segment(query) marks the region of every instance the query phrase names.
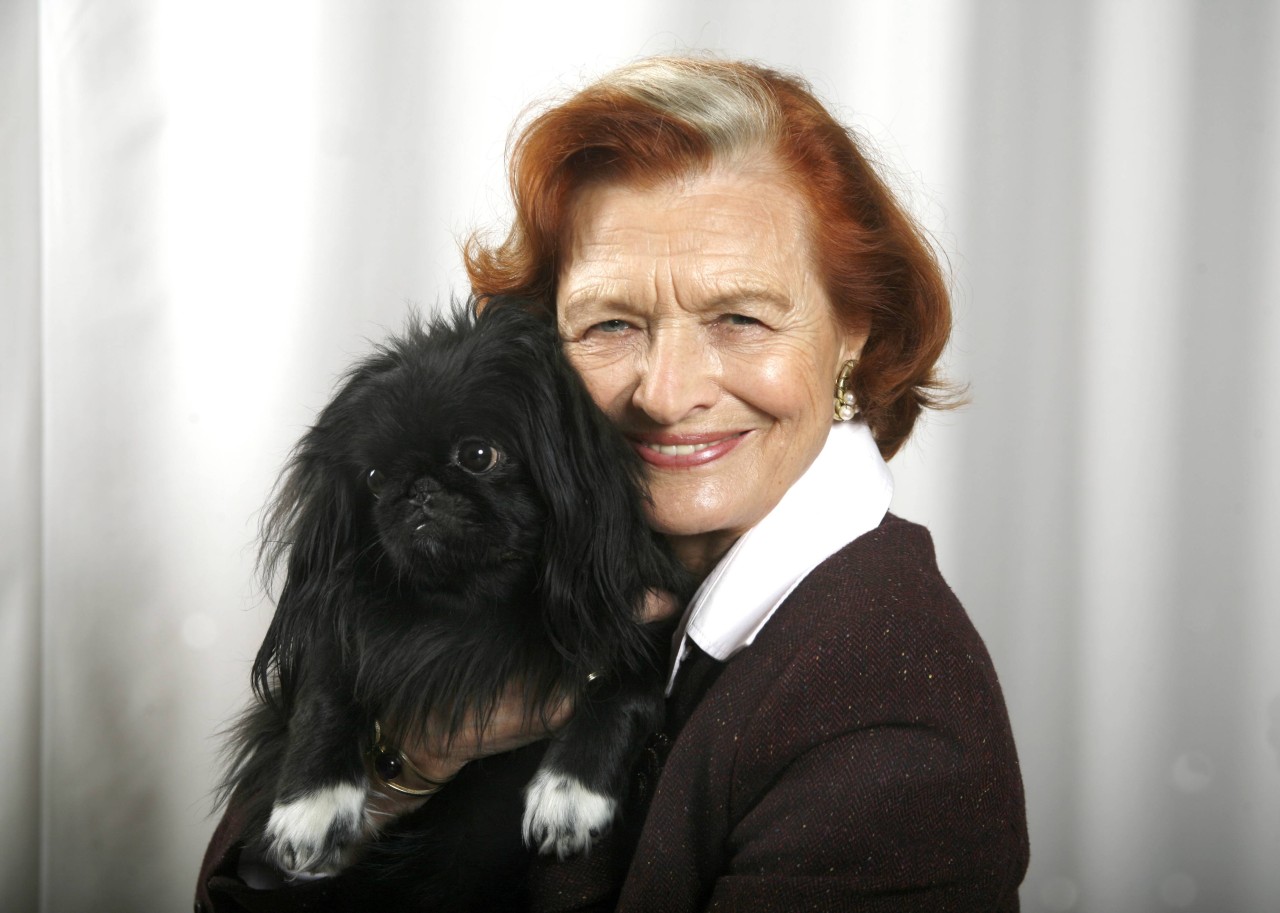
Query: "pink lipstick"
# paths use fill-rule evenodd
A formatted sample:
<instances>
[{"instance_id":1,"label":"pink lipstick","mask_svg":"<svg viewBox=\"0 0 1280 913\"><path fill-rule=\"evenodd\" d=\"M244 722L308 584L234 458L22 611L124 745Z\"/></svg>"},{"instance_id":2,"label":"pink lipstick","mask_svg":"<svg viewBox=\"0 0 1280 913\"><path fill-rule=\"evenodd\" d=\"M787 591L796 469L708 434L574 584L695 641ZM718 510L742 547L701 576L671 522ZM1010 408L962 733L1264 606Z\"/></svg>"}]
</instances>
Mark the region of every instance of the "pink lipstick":
<instances>
[{"instance_id":1,"label":"pink lipstick","mask_svg":"<svg viewBox=\"0 0 1280 913\"><path fill-rule=\"evenodd\" d=\"M743 439L748 431L716 432L696 434L674 434L660 433L633 435L628 436L633 447L645 462L656 467L674 469L698 466L717 460L732 451Z\"/></svg>"}]
</instances>

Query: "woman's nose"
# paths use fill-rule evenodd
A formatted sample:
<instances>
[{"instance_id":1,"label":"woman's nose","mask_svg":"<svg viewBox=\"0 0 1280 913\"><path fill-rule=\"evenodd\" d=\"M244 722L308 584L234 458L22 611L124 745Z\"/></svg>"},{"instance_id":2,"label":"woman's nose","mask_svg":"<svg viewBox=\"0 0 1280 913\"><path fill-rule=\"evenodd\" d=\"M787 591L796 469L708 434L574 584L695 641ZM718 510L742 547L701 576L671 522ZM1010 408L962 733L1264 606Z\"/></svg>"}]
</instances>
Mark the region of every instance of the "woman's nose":
<instances>
[{"instance_id":1,"label":"woman's nose","mask_svg":"<svg viewBox=\"0 0 1280 913\"><path fill-rule=\"evenodd\" d=\"M717 395L716 362L713 352L696 328L687 326L661 326L652 330L632 399L633 404L659 425L674 425L694 413L713 404Z\"/></svg>"}]
</instances>

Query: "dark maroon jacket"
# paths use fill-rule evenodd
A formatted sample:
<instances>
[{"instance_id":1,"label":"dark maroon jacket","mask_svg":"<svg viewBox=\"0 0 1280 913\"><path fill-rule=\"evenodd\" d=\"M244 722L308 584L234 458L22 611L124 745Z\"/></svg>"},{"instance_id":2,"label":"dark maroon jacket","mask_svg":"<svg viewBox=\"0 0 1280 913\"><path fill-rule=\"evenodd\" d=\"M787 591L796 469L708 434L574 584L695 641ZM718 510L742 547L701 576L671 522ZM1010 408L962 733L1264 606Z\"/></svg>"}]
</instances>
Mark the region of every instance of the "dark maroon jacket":
<instances>
[{"instance_id":1,"label":"dark maroon jacket","mask_svg":"<svg viewBox=\"0 0 1280 913\"><path fill-rule=\"evenodd\" d=\"M994 670L981 640L937 569L931 539L925 529L890 515L880 525L824 562L799 585L750 646L722 665L702 654L682 668L669 710L676 733L667 751L659 738L638 776L647 786L648 814L634 808L615 833L583 859L536 862L527 885L528 908L541 911L597 910L660 911L1013 911L1029 857L1022 788L1009 722ZM200 899L208 904L207 880L233 858L238 836L234 808L215 835L200 876ZM327 909L269 903L249 905L219 903L210 909Z\"/></svg>"}]
</instances>

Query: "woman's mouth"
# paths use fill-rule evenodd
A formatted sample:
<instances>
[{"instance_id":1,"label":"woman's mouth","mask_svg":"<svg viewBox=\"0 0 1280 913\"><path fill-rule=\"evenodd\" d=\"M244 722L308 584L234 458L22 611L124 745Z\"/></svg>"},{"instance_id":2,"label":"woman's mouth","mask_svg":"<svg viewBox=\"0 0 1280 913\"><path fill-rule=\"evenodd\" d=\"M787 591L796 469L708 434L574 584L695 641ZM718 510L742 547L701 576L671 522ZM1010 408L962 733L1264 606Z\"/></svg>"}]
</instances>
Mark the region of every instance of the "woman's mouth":
<instances>
[{"instance_id":1,"label":"woman's mouth","mask_svg":"<svg viewBox=\"0 0 1280 913\"><path fill-rule=\"evenodd\" d=\"M698 434L658 434L629 437L633 447L646 462L653 466L665 468L682 468L702 465L720 458L734 449L748 432Z\"/></svg>"}]
</instances>

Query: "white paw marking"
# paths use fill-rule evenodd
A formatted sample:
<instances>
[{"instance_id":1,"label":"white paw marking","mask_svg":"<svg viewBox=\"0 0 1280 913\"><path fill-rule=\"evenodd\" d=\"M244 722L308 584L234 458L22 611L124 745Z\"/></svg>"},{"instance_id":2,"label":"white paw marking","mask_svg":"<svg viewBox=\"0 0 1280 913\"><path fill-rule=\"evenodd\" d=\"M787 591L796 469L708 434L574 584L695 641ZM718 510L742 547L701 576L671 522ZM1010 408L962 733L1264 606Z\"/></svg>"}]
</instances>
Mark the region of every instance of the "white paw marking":
<instances>
[{"instance_id":1,"label":"white paw marking","mask_svg":"<svg viewBox=\"0 0 1280 913\"><path fill-rule=\"evenodd\" d=\"M575 778L544 769L539 771L526 789L523 835L526 845L536 846L543 855L554 851L560 859L589 849L594 839L604 834L611 825L618 806L616 799L591 790Z\"/></svg>"},{"instance_id":2,"label":"white paw marking","mask_svg":"<svg viewBox=\"0 0 1280 913\"><path fill-rule=\"evenodd\" d=\"M292 801L276 804L273 808L266 830L270 852L281 869L290 874L336 872L345 865L350 851L365 833L368 826L365 810L366 789L355 784L340 784L316 790Z\"/></svg>"}]
</instances>

